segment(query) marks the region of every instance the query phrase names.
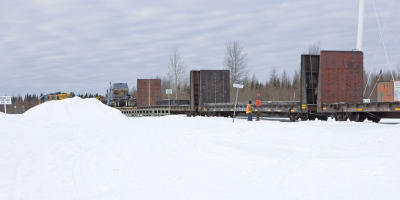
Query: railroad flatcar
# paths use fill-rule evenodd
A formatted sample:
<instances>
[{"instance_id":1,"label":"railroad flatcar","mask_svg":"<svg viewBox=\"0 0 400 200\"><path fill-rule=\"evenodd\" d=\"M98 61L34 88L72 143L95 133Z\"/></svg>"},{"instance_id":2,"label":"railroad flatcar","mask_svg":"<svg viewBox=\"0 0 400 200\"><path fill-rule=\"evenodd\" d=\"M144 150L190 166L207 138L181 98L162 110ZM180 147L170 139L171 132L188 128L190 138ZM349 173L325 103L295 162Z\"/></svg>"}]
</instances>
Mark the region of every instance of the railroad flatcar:
<instances>
[{"instance_id":1,"label":"railroad flatcar","mask_svg":"<svg viewBox=\"0 0 400 200\"><path fill-rule=\"evenodd\" d=\"M362 94L363 88L363 53L360 51L321 51L321 55L301 55L301 74L300 101L291 101L267 102L263 101L261 105L255 106L260 116L283 117L288 118L292 121L303 120L326 120L330 117L338 121L351 121L362 122L367 119L375 122L379 122L381 118L400 118L400 102L372 102L364 103ZM236 105L229 101L229 71L225 70L201 70L199 71L190 71L190 105L184 106L172 106L166 109L166 106L151 106L144 108L120 109L123 113L129 116L143 116L142 112L148 115L161 113L168 109L168 114L186 114L190 116L200 115L205 116L233 116L234 109L236 106L236 113L240 115L244 115L246 106L244 103Z\"/></svg>"}]
</instances>

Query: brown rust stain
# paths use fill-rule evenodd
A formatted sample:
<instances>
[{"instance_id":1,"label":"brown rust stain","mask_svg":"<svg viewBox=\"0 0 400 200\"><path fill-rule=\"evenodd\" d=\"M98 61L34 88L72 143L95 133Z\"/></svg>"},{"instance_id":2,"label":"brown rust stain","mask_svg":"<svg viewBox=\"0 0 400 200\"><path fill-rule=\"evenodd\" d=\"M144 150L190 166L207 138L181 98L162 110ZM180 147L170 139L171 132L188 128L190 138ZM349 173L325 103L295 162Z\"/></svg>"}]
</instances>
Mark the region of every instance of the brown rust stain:
<instances>
[{"instance_id":1,"label":"brown rust stain","mask_svg":"<svg viewBox=\"0 0 400 200\"><path fill-rule=\"evenodd\" d=\"M321 51L318 96L318 105L333 103L361 103L363 98L363 53L359 51Z\"/></svg>"},{"instance_id":2,"label":"brown rust stain","mask_svg":"<svg viewBox=\"0 0 400 200\"><path fill-rule=\"evenodd\" d=\"M159 79L137 79L137 106L140 107L155 106L157 101L161 100L161 80Z\"/></svg>"}]
</instances>

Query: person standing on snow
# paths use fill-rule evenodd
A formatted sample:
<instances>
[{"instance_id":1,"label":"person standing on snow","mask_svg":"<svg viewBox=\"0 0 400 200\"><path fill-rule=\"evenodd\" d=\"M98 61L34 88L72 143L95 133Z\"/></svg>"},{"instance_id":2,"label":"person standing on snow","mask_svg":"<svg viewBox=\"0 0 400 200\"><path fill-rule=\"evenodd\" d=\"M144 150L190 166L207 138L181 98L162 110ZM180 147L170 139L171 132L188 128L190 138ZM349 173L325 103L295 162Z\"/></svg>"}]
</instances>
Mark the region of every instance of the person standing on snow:
<instances>
[{"instance_id":1,"label":"person standing on snow","mask_svg":"<svg viewBox=\"0 0 400 200\"><path fill-rule=\"evenodd\" d=\"M252 112L251 101L249 101L249 103L246 108L246 113L248 117L248 121L252 121Z\"/></svg>"}]
</instances>

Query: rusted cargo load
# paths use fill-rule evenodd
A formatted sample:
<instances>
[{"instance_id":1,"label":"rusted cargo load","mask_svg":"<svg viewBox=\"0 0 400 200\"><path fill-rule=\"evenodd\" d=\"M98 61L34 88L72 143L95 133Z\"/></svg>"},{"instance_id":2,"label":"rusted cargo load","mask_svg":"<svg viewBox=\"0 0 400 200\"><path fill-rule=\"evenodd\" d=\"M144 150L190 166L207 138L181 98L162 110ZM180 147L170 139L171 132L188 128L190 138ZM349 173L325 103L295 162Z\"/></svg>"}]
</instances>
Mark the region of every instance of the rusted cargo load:
<instances>
[{"instance_id":1,"label":"rusted cargo load","mask_svg":"<svg viewBox=\"0 0 400 200\"><path fill-rule=\"evenodd\" d=\"M317 102L319 110L322 109L321 105L324 104L345 102L346 103L359 103L363 102L363 53L360 51L321 51L320 60L320 66L318 90Z\"/></svg>"},{"instance_id":2,"label":"rusted cargo load","mask_svg":"<svg viewBox=\"0 0 400 200\"><path fill-rule=\"evenodd\" d=\"M199 102L201 106L206 103L225 103L230 101L230 75L229 70L200 70L200 98Z\"/></svg>"},{"instance_id":3,"label":"rusted cargo load","mask_svg":"<svg viewBox=\"0 0 400 200\"><path fill-rule=\"evenodd\" d=\"M201 106L207 103L226 103L230 101L230 74L229 70L202 70L198 71L190 71L191 101L191 106L194 108Z\"/></svg>"},{"instance_id":4,"label":"rusted cargo load","mask_svg":"<svg viewBox=\"0 0 400 200\"><path fill-rule=\"evenodd\" d=\"M198 111L196 110L199 105L200 87L200 71L191 71L190 74L190 90L191 88L190 95L190 101L191 109L194 111Z\"/></svg>"},{"instance_id":5,"label":"rusted cargo load","mask_svg":"<svg viewBox=\"0 0 400 200\"><path fill-rule=\"evenodd\" d=\"M306 107L309 106L309 109L316 109L317 100L317 96L319 72L320 56L318 55L301 55L301 76L300 84L301 82L300 91L300 103L302 106L302 110L306 110Z\"/></svg>"},{"instance_id":6,"label":"rusted cargo load","mask_svg":"<svg viewBox=\"0 0 400 200\"><path fill-rule=\"evenodd\" d=\"M184 106L190 105L190 100L175 100L169 99L171 100L165 99L164 100L160 100L156 102L157 104L157 106L165 106L172 105L179 106L186 105Z\"/></svg>"},{"instance_id":7,"label":"rusted cargo load","mask_svg":"<svg viewBox=\"0 0 400 200\"><path fill-rule=\"evenodd\" d=\"M398 79L397 81L383 82L378 82L377 87L377 101L380 102L396 102L400 101L400 82Z\"/></svg>"},{"instance_id":8,"label":"rusted cargo load","mask_svg":"<svg viewBox=\"0 0 400 200\"><path fill-rule=\"evenodd\" d=\"M153 106L157 105L157 101L161 100L161 80L159 79L137 79L137 107L144 107Z\"/></svg>"},{"instance_id":9,"label":"rusted cargo load","mask_svg":"<svg viewBox=\"0 0 400 200\"><path fill-rule=\"evenodd\" d=\"M380 102L394 102L394 86L393 82L378 82L377 87L377 101Z\"/></svg>"}]
</instances>

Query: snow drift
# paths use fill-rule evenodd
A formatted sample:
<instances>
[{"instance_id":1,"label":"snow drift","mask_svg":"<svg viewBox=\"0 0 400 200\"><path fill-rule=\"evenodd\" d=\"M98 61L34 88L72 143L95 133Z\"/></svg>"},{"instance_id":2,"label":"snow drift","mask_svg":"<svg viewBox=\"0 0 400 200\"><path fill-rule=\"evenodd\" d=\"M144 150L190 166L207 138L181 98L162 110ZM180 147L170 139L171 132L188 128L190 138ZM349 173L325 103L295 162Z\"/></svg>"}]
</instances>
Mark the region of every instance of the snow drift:
<instances>
[{"instance_id":1,"label":"snow drift","mask_svg":"<svg viewBox=\"0 0 400 200\"><path fill-rule=\"evenodd\" d=\"M125 116L118 110L105 105L101 102L95 98L83 99L79 97L76 97L57 101L49 101L34 107L24 113L23 115L25 119L31 119L49 121L84 121L97 120L112 119L125 118Z\"/></svg>"},{"instance_id":2,"label":"snow drift","mask_svg":"<svg viewBox=\"0 0 400 200\"><path fill-rule=\"evenodd\" d=\"M336 200L373 199L400 200L400 147L399 120L384 124L326 121L313 121L290 123L268 120L248 122L243 119L237 119L234 124L230 118L173 116L130 118L124 117L119 111L104 105L96 99L73 98L59 101L48 102L31 109L23 115L0 115L0 200L28 199L53 200L83 199L87 200L114 199L169 199L173 200L202 199L234 200L263 199Z\"/></svg>"}]
</instances>

